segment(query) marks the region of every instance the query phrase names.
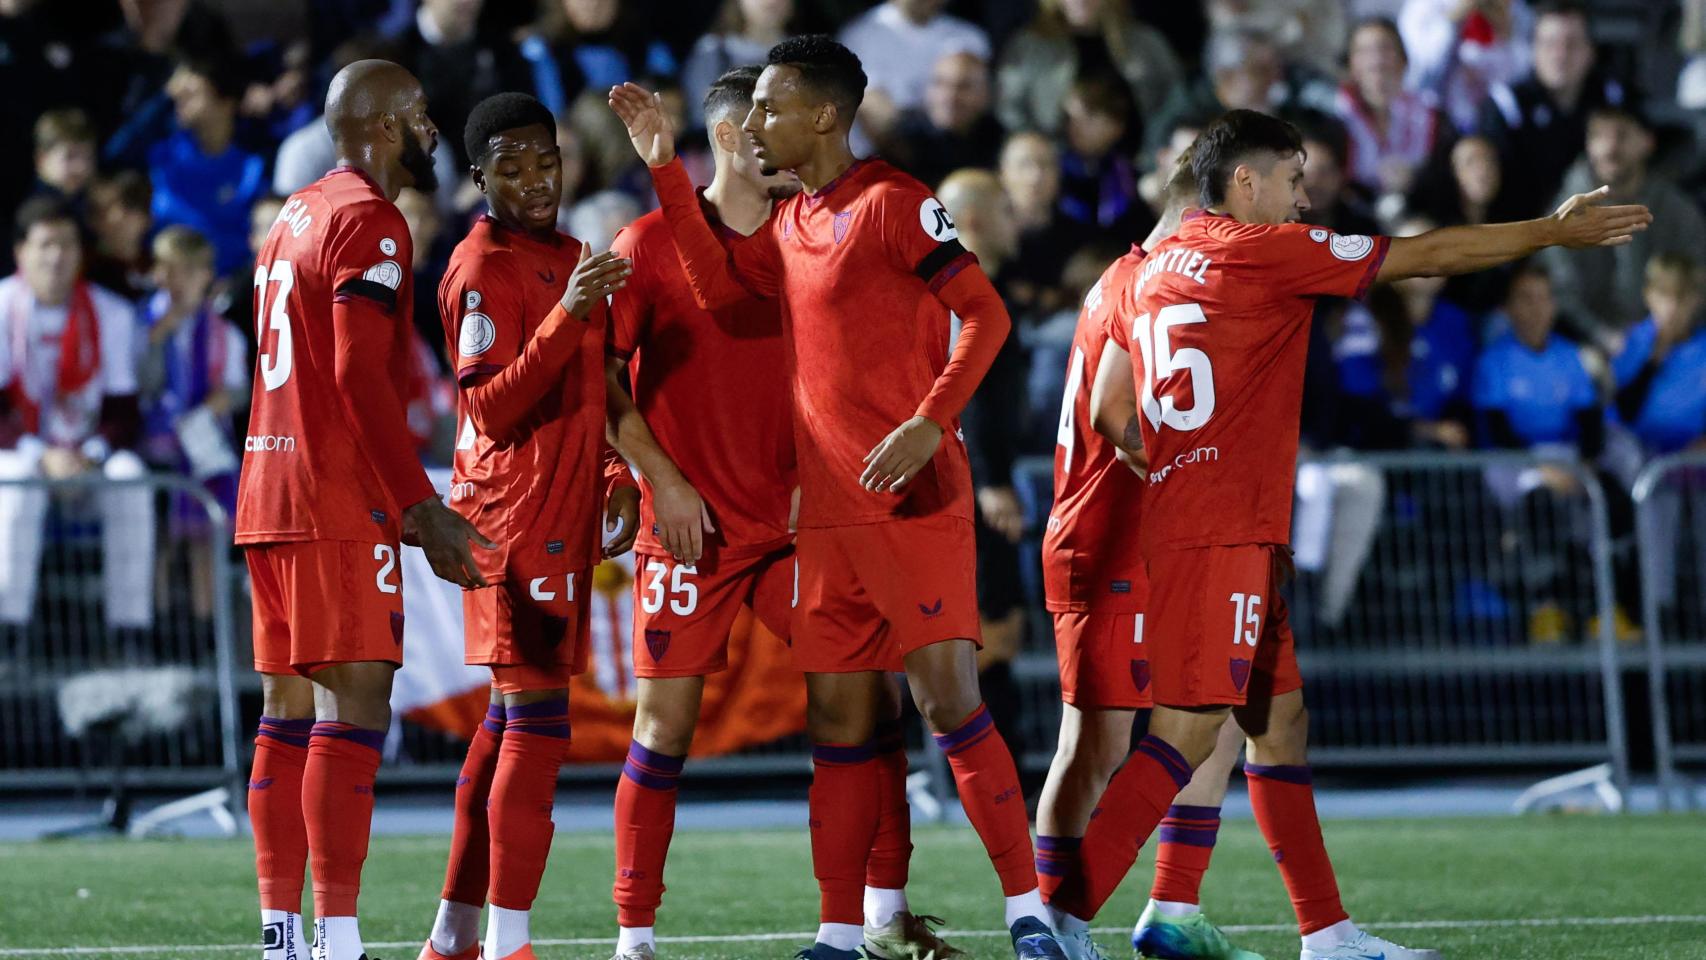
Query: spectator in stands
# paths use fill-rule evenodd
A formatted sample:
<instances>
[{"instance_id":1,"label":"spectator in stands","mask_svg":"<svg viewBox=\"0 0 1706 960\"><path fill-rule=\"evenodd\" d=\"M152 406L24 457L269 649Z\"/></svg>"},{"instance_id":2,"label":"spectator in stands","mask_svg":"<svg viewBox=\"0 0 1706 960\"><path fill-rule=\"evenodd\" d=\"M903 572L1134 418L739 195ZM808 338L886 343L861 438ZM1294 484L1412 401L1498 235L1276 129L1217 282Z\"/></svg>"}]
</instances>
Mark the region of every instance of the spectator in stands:
<instances>
[{"instance_id":1,"label":"spectator in stands","mask_svg":"<svg viewBox=\"0 0 1706 960\"><path fill-rule=\"evenodd\" d=\"M86 44L67 29L66 20L37 0L12 0L0 4L0 49L7 53L0 61L0 89L6 92L0 103L0 143L21 144L31 138L44 111L82 104L93 95L87 84ZM16 149L0 154L0 210L9 213L31 192L32 157ZM9 264L0 263L0 272L9 272ZM0 254L0 262L9 259L8 252Z\"/></svg>"},{"instance_id":2,"label":"spectator in stands","mask_svg":"<svg viewBox=\"0 0 1706 960\"><path fill-rule=\"evenodd\" d=\"M1649 456L1706 447L1706 328L1702 324L1702 309L1706 302L1706 270L1692 257L1675 254L1658 254L1646 263L1644 292L1649 315L1631 329L1613 365L1617 389L1615 405L1619 420L1632 430Z\"/></svg>"},{"instance_id":3,"label":"spectator in stands","mask_svg":"<svg viewBox=\"0 0 1706 960\"><path fill-rule=\"evenodd\" d=\"M413 321L417 335L424 340L435 360L435 366L441 371L448 371L444 326L438 314L436 292L448 264L447 238L442 228L443 220L430 198L409 187L399 194L396 204L408 225L413 249L412 268L416 291L433 291L435 295L415 298Z\"/></svg>"},{"instance_id":4,"label":"spectator in stands","mask_svg":"<svg viewBox=\"0 0 1706 960\"><path fill-rule=\"evenodd\" d=\"M955 169L988 165L999 153L1002 143L1002 129L992 116L989 65L970 52L947 54L936 61L922 107L903 111L889 144L884 146L883 155L931 187Z\"/></svg>"},{"instance_id":5,"label":"spectator in stands","mask_svg":"<svg viewBox=\"0 0 1706 960\"><path fill-rule=\"evenodd\" d=\"M1264 35L1276 44L1285 61L1303 66L1321 76L1336 76L1340 68L1340 56L1346 45L1348 23L1345 0L1208 0L1209 21L1213 29L1240 29Z\"/></svg>"},{"instance_id":6,"label":"spectator in stands","mask_svg":"<svg viewBox=\"0 0 1706 960\"><path fill-rule=\"evenodd\" d=\"M1550 273L1538 260L1525 261L1512 275L1504 307L1510 328L1491 342L1478 360L1473 381L1473 405L1479 418L1483 445L1506 449L1568 448L1590 461L1600 453L1605 440L1604 417L1598 388L1583 361L1581 349L1555 331L1558 314Z\"/></svg>"},{"instance_id":7,"label":"spectator in stands","mask_svg":"<svg viewBox=\"0 0 1706 960\"><path fill-rule=\"evenodd\" d=\"M1155 223L1137 193L1137 170L1121 147L1132 129L1132 105L1125 85L1113 77L1089 76L1075 81L1065 103L1066 122L1059 204L1064 214L1102 234L1118 238L1142 238Z\"/></svg>"},{"instance_id":8,"label":"spectator in stands","mask_svg":"<svg viewBox=\"0 0 1706 960\"><path fill-rule=\"evenodd\" d=\"M970 52L988 64L993 57L988 38L979 28L963 20L941 13L946 0L886 0L845 26L837 39L859 57L869 81L859 111L859 121L870 141L881 142L893 129L902 111L922 106L936 60L951 53Z\"/></svg>"},{"instance_id":9,"label":"spectator in stands","mask_svg":"<svg viewBox=\"0 0 1706 960\"><path fill-rule=\"evenodd\" d=\"M1122 80L1145 122L1159 114L1169 91L1184 80L1184 71L1160 32L1132 16L1128 0L1042 0L1036 19L1008 43L1001 58L998 79L1000 121L1010 131L1037 130L1052 136L1060 133L1066 120L1063 105L1075 81L1089 76L1107 76Z\"/></svg>"},{"instance_id":10,"label":"spectator in stands","mask_svg":"<svg viewBox=\"0 0 1706 960\"><path fill-rule=\"evenodd\" d=\"M531 89L554 114L561 115L583 96L594 95L602 103L609 87L645 76L675 78L680 67L668 45L657 37L651 19L655 6L639 0L542 0L543 15L520 49L532 71L531 82L511 82L500 89ZM448 129L462 129L460 122Z\"/></svg>"},{"instance_id":11,"label":"spectator in stands","mask_svg":"<svg viewBox=\"0 0 1706 960\"><path fill-rule=\"evenodd\" d=\"M1178 115L1171 119L1167 134L1146 151L1150 157L1148 169L1139 178L1138 191L1153 217L1159 219L1163 213L1166 202L1166 186L1178 156L1193 143L1199 134L1214 118L1206 116Z\"/></svg>"},{"instance_id":12,"label":"spectator in stands","mask_svg":"<svg viewBox=\"0 0 1706 960\"><path fill-rule=\"evenodd\" d=\"M1351 33L1346 80L1339 90L1336 111L1349 136L1348 174L1374 197L1408 193L1419 168L1426 162L1437 146L1440 124L1438 114L1423 96L1403 88L1407 58L1399 31L1390 19L1372 19L1361 22Z\"/></svg>"},{"instance_id":13,"label":"spectator in stands","mask_svg":"<svg viewBox=\"0 0 1706 960\"><path fill-rule=\"evenodd\" d=\"M1397 22L1408 57L1406 88L1433 95L1453 128L1464 133L1476 128L1481 106L1494 86L1514 84L1529 71L1532 60L1528 39L1532 36L1534 18L1525 0L1404 0Z\"/></svg>"},{"instance_id":14,"label":"spectator in stands","mask_svg":"<svg viewBox=\"0 0 1706 960\"><path fill-rule=\"evenodd\" d=\"M254 298L253 273L249 265L253 262L283 207L286 199L276 194L267 194L256 200L250 209L248 240L250 259L234 273L227 276L214 293L216 311L241 333L249 349L253 350L257 331L254 321ZM246 407L239 410L238 423L246 422Z\"/></svg>"},{"instance_id":15,"label":"spectator in stands","mask_svg":"<svg viewBox=\"0 0 1706 960\"><path fill-rule=\"evenodd\" d=\"M1274 41L1265 34L1231 26L1213 31L1205 48L1202 77L1174 87L1153 121L1146 125L1146 146L1153 150L1181 116L1217 116L1231 109L1250 109L1273 113L1289 107L1307 107L1330 112L1333 101L1333 87L1325 82L1306 80L1293 84L1287 81L1285 64Z\"/></svg>"},{"instance_id":16,"label":"spectator in stands","mask_svg":"<svg viewBox=\"0 0 1706 960\"><path fill-rule=\"evenodd\" d=\"M560 177L562 184L562 208L565 216L567 210L586 195L592 177L589 162L580 132L564 117L559 117L557 124L557 141L560 153Z\"/></svg>"},{"instance_id":17,"label":"spectator in stands","mask_svg":"<svg viewBox=\"0 0 1706 960\"><path fill-rule=\"evenodd\" d=\"M168 98L160 97L182 60L231 59L239 49L224 16L203 0L125 0L117 4L123 16L123 26L95 40L86 65L89 97L85 105L91 112L97 129L108 131L124 126L144 131L156 128L156 110L164 121L172 106ZM149 144L134 144L117 137L107 147L108 158L133 157Z\"/></svg>"},{"instance_id":18,"label":"spectator in stands","mask_svg":"<svg viewBox=\"0 0 1706 960\"><path fill-rule=\"evenodd\" d=\"M1018 335L1008 336L984 380L984 385L968 404L961 418L975 487L978 597L984 644L978 658L980 681L998 727L1014 735L1021 702L1011 663L1021 649L1025 622L1018 546L1025 532L1024 516L1013 486L1013 464L1019 452L1014 425L1023 418L1025 359ZM1018 252L1018 230L1011 203L996 176L986 170L966 169L950 173L936 193L954 221L963 247L975 254L999 292L1003 285L1003 270Z\"/></svg>"},{"instance_id":19,"label":"spectator in stands","mask_svg":"<svg viewBox=\"0 0 1706 960\"><path fill-rule=\"evenodd\" d=\"M789 25L794 15L794 0L725 0L711 31L700 37L687 57L681 73L683 94L690 113L690 126L695 129L704 125L702 100L711 83L729 69L743 65L765 63L769 49L789 35Z\"/></svg>"},{"instance_id":20,"label":"spectator in stands","mask_svg":"<svg viewBox=\"0 0 1706 960\"><path fill-rule=\"evenodd\" d=\"M413 22L397 37L395 49L389 57L405 66L419 79L433 118L440 129L451 134L439 139L450 148L457 171L466 169L469 162L457 132L462 130L475 103L502 90L533 90L535 76L515 43L505 37L481 35L478 27L484 0L421 0ZM283 190L275 183L275 192L289 194L305 183ZM325 172L324 167L305 182L311 182Z\"/></svg>"},{"instance_id":21,"label":"spectator in stands","mask_svg":"<svg viewBox=\"0 0 1706 960\"><path fill-rule=\"evenodd\" d=\"M1363 195L1347 176L1348 143L1345 127L1333 117L1322 114L1309 114L1298 118L1305 146L1304 187L1311 207L1303 216L1307 222L1327 227L1341 234L1371 235L1379 232L1373 211L1369 209Z\"/></svg>"},{"instance_id":22,"label":"spectator in stands","mask_svg":"<svg viewBox=\"0 0 1706 960\"><path fill-rule=\"evenodd\" d=\"M79 223L69 206L54 197L37 197L25 202L15 216L16 274L0 280L0 479L56 479L93 475L117 480L138 478L147 471L134 451L140 422L137 394L134 310L124 299L81 278L82 244ZM106 623L113 628L148 628L153 616L151 581L154 530L151 492L142 488L121 488L96 494L102 519ZM17 626L32 619L49 496L43 487L0 487L0 529L7 532L0 549L0 623Z\"/></svg>"},{"instance_id":23,"label":"spectator in stands","mask_svg":"<svg viewBox=\"0 0 1706 960\"><path fill-rule=\"evenodd\" d=\"M1641 203L1660 213L1647 231L1636 234L1632 242L1621 247L1547 250L1546 261L1556 278L1559 300L1569 314L1581 320L1611 349L1622 333L1646 315L1643 268L1656 255L1677 254L1699 261L1706 257L1706 221L1690 198L1670 181L1650 168L1656 139L1639 106L1628 98L1619 104L1603 103L1591 107L1587 118L1586 157L1569 172L1554 207L1575 193L1586 193L1603 184L1610 187L1609 203Z\"/></svg>"},{"instance_id":24,"label":"spectator in stands","mask_svg":"<svg viewBox=\"0 0 1706 960\"><path fill-rule=\"evenodd\" d=\"M640 216L645 211L631 193L614 190L603 190L589 196L574 205L561 225L564 230L597 250L606 250L618 231Z\"/></svg>"},{"instance_id":25,"label":"spectator in stands","mask_svg":"<svg viewBox=\"0 0 1706 960\"><path fill-rule=\"evenodd\" d=\"M143 426L141 448L143 458L154 470L190 476L201 483L229 514L234 509L240 456L235 443L233 413L245 404L253 373L244 336L214 310L210 295L215 280L213 247L203 236L179 224L162 230L152 244L156 290L144 306L138 337L141 341L137 374ZM168 498L166 555L184 550L190 571L192 611L204 623L211 620L213 599L209 513L199 502L177 493Z\"/></svg>"},{"instance_id":26,"label":"spectator in stands","mask_svg":"<svg viewBox=\"0 0 1706 960\"><path fill-rule=\"evenodd\" d=\"M1499 151L1503 170L1521 173L1504 179L1501 196L1519 217L1540 216L1562 185L1564 174L1584 150L1587 114L1596 103L1620 103L1627 95L1621 84L1595 73L1596 53L1590 37L1587 8L1577 0L1553 0L1537 8L1533 44L1533 73L1514 85L1495 85L1481 111L1478 129Z\"/></svg>"},{"instance_id":27,"label":"spectator in stands","mask_svg":"<svg viewBox=\"0 0 1706 960\"><path fill-rule=\"evenodd\" d=\"M147 159L153 191L153 214L156 225L186 224L213 242L220 272L228 272L247 259L248 212L255 199L267 192L266 159L240 146L236 140L237 105L243 90L242 77L229 59L183 60L166 87L175 112L174 132L148 150Z\"/></svg>"},{"instance_id":28,"label":"spectator in stands","mask_svg":"<svg viewBox=\"0 0 1706 960\"><path fill-rule=\"evenodd\" d=\"M44 112L34 125L34 157L37 193L51 193L69 201L80 213L86 206L86 192L97 172L98 136L83 111L73 108Z\"/></svg>"},{"instance_id":29,"label":"spectator in stands","mask_svg":"<svg viewBox=\"0 0 1706 960\"><path fill-rule=\"evenodd\" d=\"M1004 188L1013 205L1020 231L1020 253L1011 269L1008 290L1015 314L1034 316L1053 312L1074 301L1061 286L1062 269L1072 253L1094 238L1094 231L1062 214L1059 203L1060 195L1061 160L1053 142L1039 133L1020 133L1010 136L1000 154L999 173Z\"/></svg>"},{"instance_id":30,"label":"spectator in stands","mask_svg":"<svg viewBox=\"0 0 1706 960\"><path fill-rule=\"evenodd\" d=\"M1390 286L1392 306L1396 308L1406 335L1404 404L1406 415L1412 419L1412 444L1454 450L1466 449L1472 438L1471 386L1479 343L1473 316L1450 299L1443 278L1419 277L1398 281ZM1413 217L1400 222L1392 232L1396 236L1417 236L1438 226L1424 218Z\"/></svg>"},{"instance_id":31,"label":"spectator in stands","mask_svg":"<svg viewBox=\"0 0 1706 960\"><path fill-rule=\"evenodd\" d=\"M1504 177L1497 150L1491 141L1477 134L1458 139L1447 155L1438 155L1425 167L1407 204L1408 212L1445 225L1478 224L1518 219L1503 205L1509 201L1500 192ZM1508 269L1497 269L1480 273L1464 275L1447 279L1446 296L1477 316L1494 309L1502 302Z\"/></svg>"},{"instance_id":32,"label":"spectator in stands","mask_svg":"<svg viewBox=\"0 0 1706 960\"><path fill-rule=\"evenodd\" d=\"M85 273L92 283L112 291L133 302L148 288L151 265L147 239L152 229L152 188L147 177L135 171L122 171L108 179L98 181L90 187L87 210L87 225L93 239L94 251L86 260Z\"/></svg>"}]
</instances>

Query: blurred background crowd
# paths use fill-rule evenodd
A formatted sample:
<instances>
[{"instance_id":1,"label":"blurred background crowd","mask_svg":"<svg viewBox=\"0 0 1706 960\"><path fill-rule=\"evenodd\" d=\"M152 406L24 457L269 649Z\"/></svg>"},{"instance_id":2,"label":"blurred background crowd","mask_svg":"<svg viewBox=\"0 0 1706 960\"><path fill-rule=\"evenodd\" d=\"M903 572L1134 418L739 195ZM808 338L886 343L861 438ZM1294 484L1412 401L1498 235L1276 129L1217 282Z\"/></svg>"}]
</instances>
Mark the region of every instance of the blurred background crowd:
<instances>
[{"instance_id":1,"label":"blurred background crowd","mask_svg":"<svg viewBox=\"0 0 1706 960\"><path fill-rule=\"evenodd\" d=\"M439 129L440 189L399 199L414 236L418 361L409 414L426 460L447 464L455 403L433 291L450 252L482 205L467 176L460 129L475 102L501 90L531 91L556 113L565 160L562 228L600 248L656 199L605 97L609 86L632 79L662 92L687 134L683 154L702 182L710 176L698 103L711 79L793 33L832 32L861 57L870 80L855 141L934 186L1010 306L1015 332L965 419L983 523L980 565L992 664L1017 650L1040 603L1032 547L1048 514L1048 479L1077 304L1106 263L1149 231L1171 159L1221 110L1250 107L1287 115L1306 133L1309 221L1346 233L1396 233L1544 215L1570 194L1606 184L1614 201L1647 203L1657 221L1628 247L1549 253L1501 272L1377 287L1365 302L1322 301L1316 314L1302 429L1306 451L1542 449L1578 458L1606 479L1614 528L1628 532L1628 484L1648 458L1701 446L1706 433L1705 226L1706 0L1203 0L419 0L0 0L0 201L15 241L0 251L0 384L7 392L0 467L11 476L178 471L231 498L259 318L252 317L253 253L289 193L317 179L334 161L319 111L327 81L342 64L374 55L399 61L421 78ZM1569 612L1537 604L1527 622L1532 640L1562 632ZM1577 481L1561 472L1543 483L1563 490Z\"/></svg>"}]
</instances>

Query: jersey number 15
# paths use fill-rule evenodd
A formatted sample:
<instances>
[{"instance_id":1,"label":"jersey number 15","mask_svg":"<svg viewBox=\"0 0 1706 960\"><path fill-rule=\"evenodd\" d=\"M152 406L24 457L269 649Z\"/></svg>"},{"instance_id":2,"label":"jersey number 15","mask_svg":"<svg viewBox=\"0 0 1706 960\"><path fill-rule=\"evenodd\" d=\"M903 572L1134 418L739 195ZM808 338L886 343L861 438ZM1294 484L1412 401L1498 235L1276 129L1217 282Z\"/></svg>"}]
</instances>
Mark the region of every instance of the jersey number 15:
<instances>
[{"instance_id":1,"label":"jersey number 15","mask_svg":"<svg viewBox=\"0 0 1706 960\"><path fill-rule=\"evenodd\" d=\"M1193 431L1203 426L1215 414L1216 396L1212 365L1206 353L1194 347L1172 349L1170 332L1173 327L1208 322L1201 306L1195 302L1165 306L1153 315L1145 313L1134 320L1131 338L1139 345L1147 374L1140 385L1140 405L1152 428L1158 432L1165 426L1181 431ZM1189 383L1194 402L1190 408L1179 409L1177 404L1185 383ZM1160 396L1156 395L1162 383L1180 372L1187 373L1188 379L1174 380Z\"/></svg>"}]
</instances>

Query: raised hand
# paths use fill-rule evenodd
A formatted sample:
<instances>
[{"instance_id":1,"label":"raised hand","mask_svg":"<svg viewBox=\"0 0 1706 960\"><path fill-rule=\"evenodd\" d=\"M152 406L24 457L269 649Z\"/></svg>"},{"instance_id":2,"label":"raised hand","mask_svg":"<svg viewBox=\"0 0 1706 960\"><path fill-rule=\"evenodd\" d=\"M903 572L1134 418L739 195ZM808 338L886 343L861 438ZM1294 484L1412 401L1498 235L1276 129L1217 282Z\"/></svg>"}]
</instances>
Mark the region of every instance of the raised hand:
<instances>
[{"instance_id":1,"label":"raised hand","mask_svg":"<svg viewBox=\"0 0 1706 960\"><path fill-rule=\"evenodd\" d=\"M604 302L609 295L622 288L631 272L631 262L610 251L591 256L589 245L582 243L578 261L560 301L565 310L577 319L584 320L595 306Z\"/></svg>"},{"instance_id":2,"label":"raised hand","mask_svg":"<svg viewBox=\"0 0 1706 960\"><path fill-rule=\"evenodd\" d=\"M915 416L899 426L864 457L866 466L859 481L866 489L873 492L900 492L901 487L916 476L930 461L940 444L943 432L941 427L926 417Z\"/></svg>"},{"instance_id":3,"label":"raised hand","mask_svg":"<svg viewBox=\"0 0 1706 960\"><path fill-rule=\"evenodd\" d=\"M1574 195L1564 202L1552 216L1557 235L1554 244L1572 248L1624 245L1632 241L1634 234L1646 229L1652 221L1651 211L1643 205L1605 205L1610 186L1602 186L1592 192Z\"/></svg>"},{"instance_id":4,"label":"raised hand","mask_svg":"<svg viewBox=\"0 0 1706 960\"><path fill-rule=\"evenodd\" d=\"M661 96L646 90L637 84L630 82L610 88L609 104L626 126L632 143L639 156L650 166L659 166L667 163L675 157L675 132L672 121L662 103Z\"/></svg>"},{"instance_id":5,"label":"raised hand","mask_svg":"<svg viewBox=\"0 0 1706 960\"><path fill-rule=\"evenodd\" d=\"M470 544L477 544L486 549L493 549L498 545L484 536L464 517L448 507L435 496L416 503L403 512L403 542L421 547L436 575L449 582L465 587L482 587L488 584L476 567Z\"/></svg>"}]
</instances>

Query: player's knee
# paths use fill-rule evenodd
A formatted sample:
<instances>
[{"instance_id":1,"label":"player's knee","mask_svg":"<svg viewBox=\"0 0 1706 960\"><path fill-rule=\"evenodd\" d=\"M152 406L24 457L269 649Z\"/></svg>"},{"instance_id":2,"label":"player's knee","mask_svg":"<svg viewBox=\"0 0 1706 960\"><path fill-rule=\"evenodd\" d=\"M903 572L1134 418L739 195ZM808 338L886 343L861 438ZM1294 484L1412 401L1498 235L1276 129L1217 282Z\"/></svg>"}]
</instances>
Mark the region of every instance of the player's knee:
<instances>
[{"instance_id":1,"label":"player's knee","mask_svg":"<svg viewBox=\"0 0 1706 960\"><path fill-rule=\"evenodd\" d=\"M650 750L669 756L684 756L689 752L696 725L696 716L673 711L647 711L636 716L634 728L634 739Z\"/></svg>"},{"instance_id":2,"label":"player's knee","mask_svg":"<svg viewBox=\"0 0 1706 960\"><path fill-rule=\"evenodd\" d=\"M931 731L938 734L949 733L961 726L981 704L981 699L975 690L932 690L915 684L913 688L914 700L921 716Z\"/></svg>"},{"instance_id":3,"label":"player's knee","mask_svg":"<svg viewBox=\"0 0 1706 960\"><path fill-rule=\"evenodd\" d=\"M807 728L809 737L815 743L857 744L866 742L873 736L875 721L872 715L855 710L849 705L821 699L809 701L807 709Z\"/></svg>"},{"instance_id":4,"label":"player's knee","mask_svg":"<svg viewBox=\"0 0 1706 960\"><path fill-rule=\"evenodd\" d=\"M312 719L315 715L315 708L313 686L305 677L265 674L262 677L263 715L277 719Z\"/></svg>"}]
</instances>

